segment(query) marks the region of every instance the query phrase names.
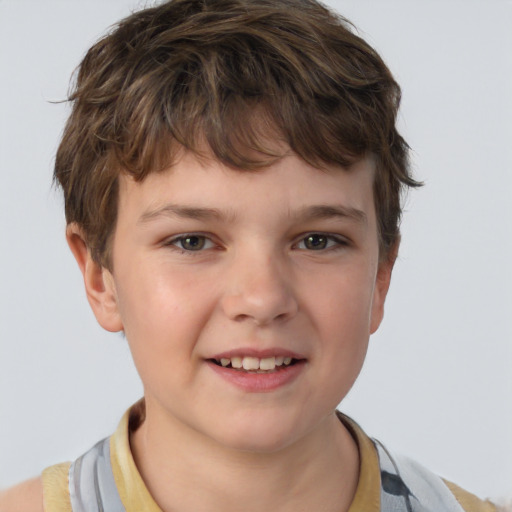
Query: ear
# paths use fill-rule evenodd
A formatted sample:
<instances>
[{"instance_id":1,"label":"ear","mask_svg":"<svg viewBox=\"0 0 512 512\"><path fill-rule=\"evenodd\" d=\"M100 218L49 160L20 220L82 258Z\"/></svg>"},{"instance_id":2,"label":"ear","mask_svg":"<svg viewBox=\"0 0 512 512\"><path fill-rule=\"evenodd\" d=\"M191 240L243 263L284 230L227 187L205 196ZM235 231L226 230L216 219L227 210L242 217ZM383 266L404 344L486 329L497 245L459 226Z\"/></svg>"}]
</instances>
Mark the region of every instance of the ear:
<instances>
[{"instance_id":1,"label":"ear","mask_svg":"<svg viewBox=\"0 0 512 512\"><path fill-rule=\"evenodd\" d=\"M72 223L67 226L66 233L66 239L82 273L87 297L88 301L99 324L108 331L115 332L123 330L123 326L120 318L117 300L117 295L114 280L111 272L93 259L90 251L87 245L81 229L76 223Z\"/></svg>"},{"instance_id":2,"label":"ear","mask_svg":"<svg viewBox=\"0 0 512 512\"><path fill-rule=\"evenodd\" d=\"M370 335L376 332L382 321L384 314L384 304L389 289L393 267L398 255L398 252L400 244L400 236L398 238L390 249L385 259L379 262L379 264L373 296L370 327Z\"/></svg>"}]
</instances>

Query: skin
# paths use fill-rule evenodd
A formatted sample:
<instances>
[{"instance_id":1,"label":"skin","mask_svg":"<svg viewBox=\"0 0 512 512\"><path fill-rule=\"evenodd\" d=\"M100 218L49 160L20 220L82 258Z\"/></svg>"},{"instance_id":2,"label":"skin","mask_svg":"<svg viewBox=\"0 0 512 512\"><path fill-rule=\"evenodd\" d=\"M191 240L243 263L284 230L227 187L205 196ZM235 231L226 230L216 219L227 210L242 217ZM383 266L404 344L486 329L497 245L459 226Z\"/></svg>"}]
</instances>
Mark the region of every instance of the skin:
<instances>
[{"instance_id":1,"label":"skin","mask_svg":"<svg viewBox=\"0 0 512 512\"><path fill-rule=\"evenodd\" d=\"M348 510L357 486L359 466L357 446L333 412L352 386L363 364L370 335L381 323L394 257L379 258L377 227L372 189L374 169L372 161L364 158L349 171L336 168L318 171L291 153L264 170L253 173L230 170L215 160L203 161L186 152L172 169L151 175L141 184L121 175L118 220L112 242L112 271L100 267L91 257L78 226L68 226L67 239L83 273L88 299L99 323L108 331L124 331L144 386L147 414L145 423L132 435L131 444L136 464L151 494L163 511L222 510L262 510ZM212 368L211 358L228 351L264 351L291 351L303 360L296 378L270 391L247 391L220 377ZM190 250L183 237L193 235L202 250Z\"/></svg>"},{"instance_id":2,"label":"skin","mask_svg":"<svg viewBox=\"0 0 512 512\"><path fill-rule=\"evenodd\" d=\"M34 478L18 485L8 490L0 492L0 510L8 512L44 512L42 496L43 492L42 486L42 482L40 478Z\"/></svg>"}]
</instances>

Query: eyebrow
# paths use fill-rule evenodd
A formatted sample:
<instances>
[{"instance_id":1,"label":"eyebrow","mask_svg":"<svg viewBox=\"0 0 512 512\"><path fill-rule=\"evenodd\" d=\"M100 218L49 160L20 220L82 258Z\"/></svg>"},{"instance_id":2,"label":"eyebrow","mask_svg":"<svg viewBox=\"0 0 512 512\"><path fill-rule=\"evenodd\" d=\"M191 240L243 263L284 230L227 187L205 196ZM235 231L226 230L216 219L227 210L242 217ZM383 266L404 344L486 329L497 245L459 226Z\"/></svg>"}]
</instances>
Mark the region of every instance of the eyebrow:
<instances>
[{"instance_id":1,"label":"eyebrow","mask_svg":"<svg viewBox=\"0 0 512 512\"><path fill-rule=\"evenodd\" d=\"M319 220L340 218L358 222L356 223L367 225L368 223L368 219L365 212L356 208L339 205L313 205L302 208L298 213L298 218L305 221L310 220Z\"/></svg>"},{"instance_id":2,"label":"eyebrow","mask_svg":"<svg viewBox=\"0 0 512 512\"><path fill-rule=\"evenodd\" d=\"M217 208L197 207L183 205L168 204L145 212L139 218L138 223L143 224L159 217L176 217L186 219L203 220L215 220L219 221L226 220L234 220L235 215L227 215ZM350 220L365 225L368 223L367 215L364 211L351 207L340 205L312 205L299 209L294 216L300 221L305 221L331 219L338 218Z\"/></svg>"},{"instance_id":3,"label":"eyebrow","mask_svg":"<svg viewBox=\"0 0 512 512\"><path fill-rule=\"evenodd\" d=\"M187 219L204 220L212 220L210 219L221 220L227 216L219 210L215 208L193 207L184 205L166 204L164 206L144 212L139 218L138 223L145 223L159 217L175 217Z\"/></svg>"}]
</instances>

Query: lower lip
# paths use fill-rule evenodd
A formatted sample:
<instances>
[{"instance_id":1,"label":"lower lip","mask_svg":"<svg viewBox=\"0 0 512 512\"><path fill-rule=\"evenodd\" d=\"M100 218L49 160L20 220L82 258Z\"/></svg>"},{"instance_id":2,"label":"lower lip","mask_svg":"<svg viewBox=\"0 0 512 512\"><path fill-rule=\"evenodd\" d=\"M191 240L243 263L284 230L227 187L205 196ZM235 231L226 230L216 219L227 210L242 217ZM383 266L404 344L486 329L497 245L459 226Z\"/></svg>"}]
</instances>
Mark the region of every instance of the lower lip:
<instances>
[{"instance_id":1,"label":"lower lip","mask_svg":"<svg viewBox=\"0 0 512 512\"><path fill-rule=\"evenodd\" d=\"M208 365L219 375L227 381L238 388L248 392L268 392L273 391L286 385L298 377L305 367L305 361L299 361L292 365L282 367L279 370L267 373L256 373L224 367L218 365L208 360Z\"/></svg>"}]
</instances>

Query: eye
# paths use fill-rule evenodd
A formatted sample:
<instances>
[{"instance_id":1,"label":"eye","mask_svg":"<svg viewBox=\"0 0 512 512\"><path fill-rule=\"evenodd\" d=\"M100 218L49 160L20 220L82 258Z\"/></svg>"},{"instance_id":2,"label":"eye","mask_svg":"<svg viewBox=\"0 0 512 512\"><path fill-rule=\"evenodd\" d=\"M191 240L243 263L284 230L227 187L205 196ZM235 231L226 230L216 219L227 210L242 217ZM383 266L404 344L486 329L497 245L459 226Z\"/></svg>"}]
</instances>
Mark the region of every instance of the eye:
<instances>
[{"instance_id":1,"label":"eye","mask_svg":"<svg viewBox=\"0 0 512 512\"><path fill-rule=\"evenodd\" d=\"M209 249L214 246L213 242L207 237L203 235L191 234L182 235L173 239L169 241L166 245L174 246L185 251L190 252L197 252L205 249Z\"/></svg>"},{"instance_id":2,"label":"eye","mask_svg":"<svg viewBox=\"0 0 512 512\"><path fill-rule=\"evenodd\" d=\"M319 251L337 247L347 245L347 242L341 238L332 235L328 235L323 233L310 233L300 241L297 246L300 249Z\"/></svg>"}]
</instances>

